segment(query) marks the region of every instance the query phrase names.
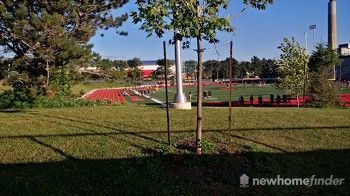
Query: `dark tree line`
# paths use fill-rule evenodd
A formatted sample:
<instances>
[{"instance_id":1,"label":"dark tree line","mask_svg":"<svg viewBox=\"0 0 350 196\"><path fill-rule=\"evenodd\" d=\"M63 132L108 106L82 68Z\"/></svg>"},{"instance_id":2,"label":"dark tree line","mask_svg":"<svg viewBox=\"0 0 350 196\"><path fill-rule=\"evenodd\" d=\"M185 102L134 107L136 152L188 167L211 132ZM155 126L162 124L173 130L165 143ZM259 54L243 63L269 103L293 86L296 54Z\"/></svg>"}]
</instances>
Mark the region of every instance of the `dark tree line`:
<instances>
[{"instance_id":1,"label":"dark tree line","mask_svg":"<svg viewBox=\"0 0 350 196\"><path fill-rule=\"evenodd\" d=\"M262 78L274 78L279 76L276 69L276 61L271 59L266 59L264 58L260 59L255 56L249 61L245 61L239 62L234 58L232 63L233 71L233 77L238 78L253 78L257 77ZM209 78L213 80L220 79L225 79L229 78L229 58L220 61L216 60L208 60L203 63L204 68L204 72L203 74L205 78ZM188 61L185 61L184 68L185 73L189 76L195 75L196 71L195 66L196 62L192 60Z\"/></svg>"}]
</instances>

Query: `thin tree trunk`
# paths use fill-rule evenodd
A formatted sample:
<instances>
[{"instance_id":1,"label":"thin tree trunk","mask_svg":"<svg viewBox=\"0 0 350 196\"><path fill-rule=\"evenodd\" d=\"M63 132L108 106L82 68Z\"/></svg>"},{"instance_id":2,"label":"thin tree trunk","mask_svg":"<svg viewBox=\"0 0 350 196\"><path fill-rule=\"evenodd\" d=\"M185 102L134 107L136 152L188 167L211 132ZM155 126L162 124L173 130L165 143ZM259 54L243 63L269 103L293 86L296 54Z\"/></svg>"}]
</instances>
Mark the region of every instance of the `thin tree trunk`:
<instances>
[{"instance_id":1,"label":"thin tree trunk","mask_svg":"<svg viewBox=\"0 0 350 196\"><path fill-rule=\"evenodd\" d=\"M47 76L46 87L48 88L49 87L50 73L49 67L49 63L48 60L46 66Z\"/></svg>"},{"instance_id":2,"label":"thin tree trunk","mask_svg":"<svg viewBox=\"0 0 350 196\"><path fill-rule=\"evenodd\" d=\"M300 95L296 95L297 99L297 103L298 109L300 107L299 96Z\"/></svg>"},{"instance_id":3,"label":"thin tree trunk","mask_svg":"<svg viewBox=\"0 0 350 196\"><path fill-rule=\"evenodd\" d=\"M202 85L202 73L203 69L202 60L202 41L201 36L198 36L197 39L197 46L198 62L198 66L197 71L198 69L197 76L197 121L196 140L196 150L197 154L201 154L202 152L201 144L202 136L202 120L203 122L202 115L203 90Z\"/></svg>"}]
</instances>

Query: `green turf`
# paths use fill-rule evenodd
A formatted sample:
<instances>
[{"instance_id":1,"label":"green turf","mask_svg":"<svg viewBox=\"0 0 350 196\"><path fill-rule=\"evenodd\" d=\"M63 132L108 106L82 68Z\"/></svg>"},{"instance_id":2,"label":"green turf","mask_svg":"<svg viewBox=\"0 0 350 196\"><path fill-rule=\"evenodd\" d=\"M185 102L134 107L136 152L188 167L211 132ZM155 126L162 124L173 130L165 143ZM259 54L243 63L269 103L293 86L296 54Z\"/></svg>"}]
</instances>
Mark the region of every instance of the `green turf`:
<instances>
[{"instance_id":1,"label":"green turf","mask_svg":"<svg viewBox=\"0 0 350 196\"><path fill-rule=\"evenodd\" d=\"M283 91L277 89L271 85L267 85L262 87L256 86L245 86L247 87L241 86L233 87L232 94L232 101L238 101L239 97L243 96L245 100L249 100L249 99L252 94L255 100L261 95L264 99L270 99L270 94L274 94L275 99L278 94L282 97ZM212 96L209 98L204 98L204 102L213 102L217 101L224 102L229 100L229 88L225 86L204 86L203 90L210 91L212 92ZM190 91L192 95L192 102L196 102L195 94L197 90L195 86L191 87L185 86L184 91L188 99ZM152 94L152 98L153 97L160 100L165 100L165 89L161 88L156 92ZM168 89L170 101L174 99L176 92L176 88L172 88L174 87ZM346 94L350 94L350 88L344 88L339 93Z\"/></svg>"},{"instance_id":2,"label":"green turf","mask_svg":"<svg viewBox=\"0 0 350 196\"><path fill-rule=\"evenodd\" d=\"M197 156L186 150L167 146L165 113L164 109L147 106L137 106L129 104L119 106L59 109L44 109L21 111L1 111L0 118L0 195L17 194L49 195L54 194L140 194L155 195L174 194L179 195L198 194L202 195L213 194L224 195L249 194L306 195L345 194L349 192L349 183L340 187L319 186L311 187L253 187L246 189L240 188L238 177L245 173L252 177L274 177L278 175L285 177L309 177L313 175L320 177L332 176L349 178L350 174L350 109L274 108L234 108L233 121L234 129L231 136L234 144L230 154L220 153L221 149L227 148L227 108L204 108L204 131L203 140L204 156ZM182 144L194 140L195 118L196 110L180 111L171 110L172 144Z\"/></svg>"}]
</instances>

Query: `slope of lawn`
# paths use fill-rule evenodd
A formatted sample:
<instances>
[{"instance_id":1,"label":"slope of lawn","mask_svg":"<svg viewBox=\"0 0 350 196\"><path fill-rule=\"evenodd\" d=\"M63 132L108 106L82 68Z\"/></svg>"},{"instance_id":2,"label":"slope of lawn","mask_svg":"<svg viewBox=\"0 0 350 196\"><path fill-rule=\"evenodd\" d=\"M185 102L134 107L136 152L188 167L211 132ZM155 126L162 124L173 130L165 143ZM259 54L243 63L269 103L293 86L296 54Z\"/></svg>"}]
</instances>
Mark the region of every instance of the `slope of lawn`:
<instances>
[{"instance_id":1,"label":"slope of lawn","mask_svg":"<svg viewBox=\"0 0 350 196\"><path fill-rule=\"evenodd\" d=\"M349 192L350 162L350 109L254 108L234 108L233 129L231 136L233 143L231 151L227 143L228 139L227 124L227 108L205 108L203 141L204 155L196 156L188 149L186 144L191 144L194 138L195 120L196 111L171 111L172 147L167 146L165 110L160 108L128 104L119 106L80 108L27 110L23 111L0 111L0 194L45 194L145 194L149 195L178 194L209 194L224 195L256 193L297 195L304 194L320 195L331 194L345 194ZM239 187L239 177L244 173L251 177L290 177L309 178L313 175L327 178L331 176L346 178L346 186L315 186L311 187L297 186L257 186L244 189Z\"/></svg>"},{"instance_id":2,"label":"slope of lawn","mask_svg":"<svg viewBox=\"0 0 350 196\"><path fill-rule=\"evenodd\" d=\"M92 90L102 88L110 88L125 87L132 86L132 84L124 82L81 82L72 86L72 90L71 88L73 94L79 94L82 92L86 93Z\"/></svg>"}]
</instances>

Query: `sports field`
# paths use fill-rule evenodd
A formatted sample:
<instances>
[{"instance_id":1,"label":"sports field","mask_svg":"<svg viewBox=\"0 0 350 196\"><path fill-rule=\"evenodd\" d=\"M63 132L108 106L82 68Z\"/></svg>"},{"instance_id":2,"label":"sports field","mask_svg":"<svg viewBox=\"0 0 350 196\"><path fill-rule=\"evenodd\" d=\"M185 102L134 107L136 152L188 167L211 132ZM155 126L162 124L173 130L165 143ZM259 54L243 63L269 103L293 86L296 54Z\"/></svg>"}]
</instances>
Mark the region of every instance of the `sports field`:
<instances>
[{"instance_id":1,"label":"sports field","mask_svg":"<svg viewBox=\"0 0 350 196\"><path fill-rule=\"evenodd\" d=\"M277 94L283 95L283 92L277 89L270 85L263 86L259 87L260 86L255 86L249 85L251 86L232 86L232 101L238 101L239 97L243 96L245 100L249 100L249 99L252 94L255 100L261 95L263 98L268 99L270 98L270 94L277 96ZM217 101L222 102L227 102L229 99L229 88L225 85L204 85L203 91L211 91L212 95L209 97L204 99L205 102L213 102ZM196 102L195 96L196 92L196 86L184 86L184 92L188 98L190 92L192 95L191 102ZM165 100L165 89L163 88L151 96L161 100ZM168 93L169 91L169 96L172 101L176 93L176 87L170 87Z\"/></svg>"},{"instance_id":2,"label":"sports field","mask_svg":"<svg viewBox=\"0 0 350 196\"><path fill-rule=\"evenodd\" d=\"M255 100L261 95L264 99L269 101L270 97L270 93L274 95L275 100L278 94L282 97L284 93L283 91L277 89L272 85L259 86L249 85L246 86L240 85L232 87L232 101L238 101L240 96L243 96L245 101L248 101L252 94ZM204 98L203 102L227 102L229 99L229 87L225 85L203 85L203 91L211 91L212 95L210 97ZM191 102L196 102L195 94L197 90L196 86L184 86L184 92L189 99L189 93L193 94L192 95ZM152 97L162 100L165 100L165 89L161 88L159 91L152 94ZM170 102L174 99L176 92L176 88L171 86L168 90ZM350 88L345 88L340 91L343 94L350 94Z\"/></svg>"},{"instance_id":3,"label":"sports field","mask_svg":"<svg viewBox=\"0 0 350 196\"><path fill-rule=\"evenodd\" d=\"M232 96L233 106L243 106L239 101L239 97L243 95L244 102L244 106L270 106L297 107L298 103L296 97L287 98L289 99L284 102L282 98L280 103L277 103L277 95L280 95L281 99L283 96L283 92L271 85L259 86L255 86L251 85L247 86L240 85L232 87ZM137 94L136 95L134 89L141 92L146 89L151 89L154 87L137 86L139 87L125 88L121 87L96 89L85 95L84 98L90 100L98 100L107 101L113 103L124 103L127 101L141 103L152 103L152 101ZM204 85L204 90L208 96L204 97L204 106L227 106L229 99L229 87L226 85L209 85ZM195 104L196 104L196 86L184 86L184 93L186 94L187 100ZM147 95L160 101L165 102L165 87L160 87L157 91L150 90ZM343 94L339 98L345 106L350 106L350 89L344 89L339 92ZM169 101L173 103L176 92L176 88L172 86L168 87ZM299 98L299 104L303 105L305 100L307 100L307 95L304 100L301 95ZM270 104L270 95L274 94L274 102ZM259 104L258 97L262 95L262 104ZM253 96L253 103L250 102L250 97Z\"/></svg>"}]
</instances>

